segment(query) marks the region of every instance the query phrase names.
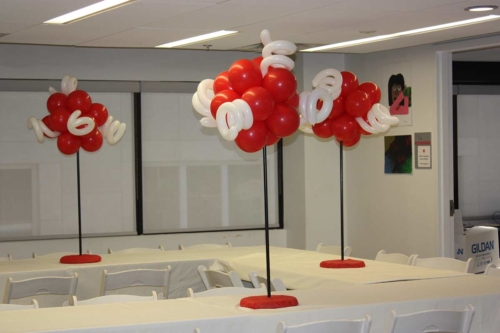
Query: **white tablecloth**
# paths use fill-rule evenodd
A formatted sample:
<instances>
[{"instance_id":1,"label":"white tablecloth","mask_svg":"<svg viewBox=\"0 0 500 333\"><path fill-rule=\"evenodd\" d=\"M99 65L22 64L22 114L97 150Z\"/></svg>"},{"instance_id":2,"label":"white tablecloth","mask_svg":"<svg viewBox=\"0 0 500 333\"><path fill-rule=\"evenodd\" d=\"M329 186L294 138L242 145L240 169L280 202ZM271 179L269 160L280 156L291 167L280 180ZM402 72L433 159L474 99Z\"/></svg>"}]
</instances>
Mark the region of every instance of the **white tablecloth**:
<instances>
[{"instance_id":1,"label":"white tablecloth","mask_svg":"<svg viewBox=\"0 0 500 333\"><path fill-rule=\"evenodd\" d=\"M197 271L199 265L211 266L218 260L216 265L223 270L236 270L242 279L247 280L249 271L256 271L265 277L265 248L261 246L203 250L161 251L150 253L120 254L103 254L101 263L70 265L60 264L58 258L41 258L0 262L0 300L3 296L5 282L8 277L19 280L43 276L69 276L76 272L79 276L77 291L77 297L82 300L98 296L102 271L106 269L110 272L142 268L163 269L170 264L172 268L172 272L168 298L185 297L187 288L192 287L196 293L205 289ZM361 269L323 269L318 266L322 260L334 259L338 256L308 251L275 247L271 247L271 257L272 275L281 278L289 289L329 288L341 285L355 285L405 280L430 279L466 275L456 272L430 269L365 260L366 267ZM64 300L53 298L42 298L41 306L59 306Z\"/></svg>"},{"instance_id":2,"label":"white tablecloth","mask_svg":"<svg viewBox=\"0 0 500 333\"><path fill-rule=\"evenodd\" d=\"M366 312L372 315L372 333L386 333L384 330L387 313L391 310L395 310L402 314L429 309L462 309L468 304L473 304L476 310L471 333L498 333L500 329L500 279L489 277L469 275L471 276L387 283L332 287L325 289L287 291L286 293L297 297L300 303L299 307L273 310L252 310L238 307L240 296L233 296L191 299L180 299L152 302L130 303L31 310L8 312L0 312L0 331L5 332L108 332L149 332L192 333L197 326L204 333L275 333L277 323L282 320L292 325L310 321L334 319L348 319L361 318Z\"/></svg>"}]
</instances>

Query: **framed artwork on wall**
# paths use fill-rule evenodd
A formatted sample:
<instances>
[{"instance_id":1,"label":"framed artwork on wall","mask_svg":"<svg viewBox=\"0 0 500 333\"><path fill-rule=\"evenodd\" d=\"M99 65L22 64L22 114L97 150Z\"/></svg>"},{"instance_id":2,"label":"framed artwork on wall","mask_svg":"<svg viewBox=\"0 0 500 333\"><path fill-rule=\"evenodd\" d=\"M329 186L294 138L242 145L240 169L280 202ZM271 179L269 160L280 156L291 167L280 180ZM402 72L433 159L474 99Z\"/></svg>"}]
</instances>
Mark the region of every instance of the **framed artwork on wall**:
<instances>
[{"instance_id":1,"label":"framed artwork on wall","mask_svg":"<svg viewBox=\"0 0 500 333\"><path fill-rule=\"evenodd\" d=\"M384 86L382 86L382 101L387 102L389 106L390 115L397 117L399 120L399 126L412 126L412 67L411 62L407 61L406 62L402 62L384 65L383 78Z\"/></svg>"},{"instance_id":2,"label":"framed artwork on wall","mask_svg":"<svg viewBox=\"0 0 500 333\"><path fill-rule=\"evenodd\" d=\"M384 152L385 154L384 159L385 163L384 170L385 174L411 174L413 166L412 159L413 161L412 148L412 135L399 135L397 136L384 136L384 143L385 147Z\"/></svg>"}]
</instances>

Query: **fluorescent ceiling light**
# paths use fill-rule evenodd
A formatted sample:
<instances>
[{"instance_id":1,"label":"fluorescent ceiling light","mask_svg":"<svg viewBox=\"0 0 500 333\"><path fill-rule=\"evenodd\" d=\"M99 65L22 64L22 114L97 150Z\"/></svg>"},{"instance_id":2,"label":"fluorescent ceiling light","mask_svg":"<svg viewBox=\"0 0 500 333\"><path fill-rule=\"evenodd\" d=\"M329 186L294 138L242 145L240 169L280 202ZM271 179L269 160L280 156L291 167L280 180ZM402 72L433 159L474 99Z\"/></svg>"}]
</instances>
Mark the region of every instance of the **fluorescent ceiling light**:
<instances>
[{"instance_id":1,"label":"fluorescent ceiling light","mask_svg":"<svg viewBox=\"0 0 500 333\"><path fill-rule=\"evenodd\" d=\"M486 11L490 11L498 8L498 6L492 5L482 5L478 6L473 6L465 8L465 11L478 12Z\"/></svg>"},{"instance_id":2,"label":"fluorescent ceiling light","mask_svg":"<svg viewBox=\"0 0 500 333\"><path fill-rule=\"evenodd\" d=\"M231 31L221 30L219 31L218 31L185 39L168 43L156 46L156 47L161 48L172 48L184 45L186 45L208 40L214 39L238 33L238 31Z\"/></svg>"},{"instance_id":3,"label":"fluorescent ceiling light","mask_svg":"<svg viewBox=\"0 0 500 333\"><path fill-rule=\"evenodd\" d=\"M73 22L82 19L86 18L90 16L98 14L108 10L114 9L123 5L129 4L137 0L105 0L94 4L74 11L52 19L44 22L44 23L49 24L64 24Z\"/></svg>"},{"instance_id":4,"label":"fluorescent ceiling light","mask_svg":"<svg viewBox=\"0 0 500 333\"><path fill-rule=\"evenodd\" d=\"M400 32L392 34L383 35L349 41L326 45L307 49L300 51L307 52L313 52L327 50L344 48L354 46L402 37L426 33L459 27L480 23L493 20L499 19L500 17L499 15L490 15L482 17L466 20L453 22L429 27L422 28Z\"/></svg>"}]
</instances>

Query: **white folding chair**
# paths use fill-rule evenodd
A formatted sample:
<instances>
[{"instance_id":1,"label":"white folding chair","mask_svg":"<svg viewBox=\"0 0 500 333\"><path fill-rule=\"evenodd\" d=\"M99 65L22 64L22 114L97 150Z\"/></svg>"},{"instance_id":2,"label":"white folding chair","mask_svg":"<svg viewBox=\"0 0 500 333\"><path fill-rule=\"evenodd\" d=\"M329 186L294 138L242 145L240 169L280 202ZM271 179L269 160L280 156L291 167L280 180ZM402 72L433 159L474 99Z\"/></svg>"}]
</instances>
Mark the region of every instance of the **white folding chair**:
<instances>
[{"instance_id":1,"label":"white folding chair","mask_svg":"<svg viewBox=\"0 0 500 333\"><path fill-rule=\"evenodd\" d=\"M418 256L416 255L406 256L406 255L399 253L389 253L389 254L384 250L380 250L377 254L375 261L387 262L390 263L406 265L411 265L413 264L413 260Z\"/></svg>"},{"instance_id":2,"label":"white folding chair","mask_svg":"<svg viewBox=\"0 0 500 333\"><path fill-rule=\"evenodd\" d=\"M469 333L475 311L473 306L469 304L464 310L432 310L408 314L399 316L396 311L391 311L387 325L386 333L411 333L434 332L448 332Z\"/></svg>"},{"instance_id":3,"label":"white folding chair","mask_svg":"<svg viewBox=\"0 0 500 333\"><path fill-rule=\"evenodd\" d=\"M420 259L417 254L413 261L413 266L423 267L435 269L448 270L456 271L466 273L473 273L474 269L474 260L475 259L471 258L466 262L455 259L444 257L426 258Z\"/></svg>"},{"instance_id":4,"label":"white folding chair","mask_svg":"<svg viewBox=\"0 0 500 333\"><path fill-rule=\"evenodd\" d=\"M231 248L232 246L233 245L229 242L225 242L227 243L225 245L213 244L200 244L187 247L182 245L183 244L179 244L179 250L199 250L212 249L216 249Z\"/></svg>"},{"instance_id":5,"label":"white folding chair","mask_svg":"<svg viewBox=\"0 0 500 333\"><path fill-rule=\"evenodd\" d=\"M267 287L267 278L262 277L258 275L257 274L257 273L253 271L249 273L249 277L255 289L256 288L260 288L260 285L263 284ZM278 278L273 278L271 281L271 291L285 291L287 290L282 280Z\"/></svg>"},{"instance_id":6,"label":"white folding chair","mask_svg":"<svg viewBox=\"0 0 500 333\"><path fill-rule=\"evenodd\" d=\"M211 270L201 264L198 268L199 274L207 290L216 288L231 287L244 287L243 283L237 273L233 271L227 273L219 271Z\"/></svg>"},{"instance_id":7,"label":"white folding chair","mask_svg":"<svg viewBox=\"0 0 500 333\"><path fill-rule=\"evenodd\" d=\"M112 295L102 296L82 301L78 301L77 296L72 296L72 301L71 299L70 305L75 306L81 306L101 304L124 303L133 302L154 301L158 300L157 293L153 290L151 296L120 295Z\"/></svg>"},{"instance_id":8,"label":"white folding chair","mask_svg":"<svg viewBox=\"0 0 500 333\"><path fill-rule=\"evenodd\" d=\"M162 288L162 292L158 296L159 299L165 299L167 298L171 272L171 267L167 265L167 269L163 270L143 269L139 269L112 273L108 273L107 270L103 270L101 284L100 295L105 296L107 291L143 286L154 287L158 287Z\"/></svg>"},{"instance_id":9,"label":"white folding chair","mask_svg":"<svg viewBox=\"0 0 500 333\"><path fill-rule=\"evenodd\" d=\"M162 245L161 245L157 248L159 249L147 248L133 248L125 249L117 251L114 251L110 248L108 248L108 254L120 254L139 253L152 253L160 251L164 251L164 249Z\"/></svg>"},{"instance_id":10,"label":"white folding chair","mask_svg":"<svg viewBox=\"0 0 500 333\"><path fill-rule=\"evenodd\" d=\"M70 252L58 252L41 255L39 255L33 251L32 258L59 258L63 256L70 255L77 255L80 253ZM93 253L89 250L87 250L87 254L91 254Z\"/></svg>"},{"instance_id":11,"label":"white folding chair","mask_svg":"<svg viewBox=\"0 0 500 333\"><path fill-rule=\"evenodd\" d=\"M262 284L260 288L231 287L211 289L206 291L195 293L192 288L188 288L187 292L187 296L193 298L212 297L219 296L242 295L263 295L267 293L266 287Z\"/></svg>"},{"instance_id":12,"label":"white folding chair","mask_svg":"<svg viewBox=\"0 0 500 333\"><path fill-rule=\"evenodd\" d=\"M47 295L47 294L54 295L68 295L69 298L75 294L78 281L78 274L74 273L72 277L42 277L16 281L9 277L6 284L3 301L4 304L9 304L12 299L19 299L32 296Z\"/></svg>"},{"instance_id":13,"label":"white folding chair","mask_svg":"<svg viewBox=\"0 0 500 333\"><path fill-rule=\"evenodd\" d=\"M495 264L489 264L486 268L484 274L484 275L488 276L499 277L500 279L500 267L497 268Z\"/></svg>"},{"instance_id":14,"label":"white folding chair","mask_svg":"<svg viewBox=\"0 0 500 333\"><path fill-rule=\"evenodd\" d=\"M339 246L327 246L322 243L319 243L317 247L316 252L331 254L337 255L341 255L341 247ZM344 256L350 256L352 251L352 247L348 246L344 246Z\"/></svg>"},{"instance_id":15,"label":"white folding chair","mask_svg":"<svg viewBox=\"0 0 500 333\"><path fill-rule=\"evenodd\" d=\"M5 261L12 261L12 257L10 253L6 255L8 256L6 257L0 257L0 262Z\"/></svg>"},{"instance_id":16,"label":"white folding chair","mask_svg":"<svg viewBox=\"0 0 500 333\"><path fill-rule=\"evenodd\" d=\"M368 333L371 326L371 315L365 314L363 319L353 320L335 320L312 322L294 326L289 326L283 321L279 322L276 333L308 333L312 332L319 333Z\"/></svg>"},{"instance_id":17,"label":"white folding chair","mask_svg":"<svg viewBox=\"0 0 500 333\"><path fill-rule=\"evenodd\" d=\"M33 303L29 305L25 305L5 304L0 304L0 311L11 311L20 310L37 309L39 308L37 300L33 299L32 302Z\"/></svg>"}]
</instances>

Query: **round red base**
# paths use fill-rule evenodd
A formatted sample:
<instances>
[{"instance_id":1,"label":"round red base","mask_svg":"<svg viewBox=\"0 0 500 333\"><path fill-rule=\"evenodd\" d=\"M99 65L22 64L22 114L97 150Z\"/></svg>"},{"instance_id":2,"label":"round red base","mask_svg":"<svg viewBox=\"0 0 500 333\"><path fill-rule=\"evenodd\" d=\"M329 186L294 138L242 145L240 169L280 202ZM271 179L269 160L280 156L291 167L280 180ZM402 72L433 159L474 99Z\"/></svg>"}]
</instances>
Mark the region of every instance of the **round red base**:
<instances>
[{"instance_id":1,"label":"round red base","mask_svg":"<svg viewBox=\"0 0 500 333\"><path fill-rule=\"evenodd\" d=\"M80 264L93 263L100 262L102 258L98 255L92 254L83 254L81 255L68 255L61 257L60 262L60 263L65 264Z\"/></svg>"},{"instance_id":2,"label":"round red base","mask_svg":"<svg viewBox=\"0 0 500 333\"><path fill-rule=\"evenodd\" d=\"M342 268L361 268L365 267L365 265L364 261L360 260L348 259L344 259L346 260L331 260L323 261L320 263L320 267L325 268L333 268L337 269Z\"/></svg>"},{"instance_id":3,"label":"round red base","mask_svg":"<svg viewBox=\"0 0 500 333\"><path fill-rule=\"evenodd\" d=\"M254 309L273 309L289 307L296 306L298 305L298 301L295 297L286 295L271 295L271 297L265 296L252 296L241 299L239 306Z\"/></svg>"}]
</instances>

